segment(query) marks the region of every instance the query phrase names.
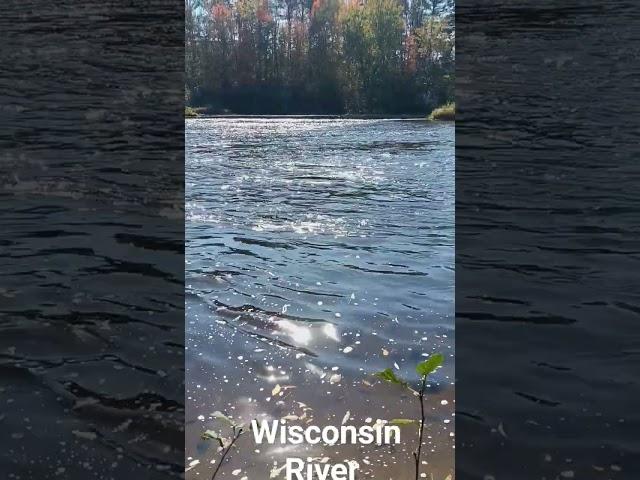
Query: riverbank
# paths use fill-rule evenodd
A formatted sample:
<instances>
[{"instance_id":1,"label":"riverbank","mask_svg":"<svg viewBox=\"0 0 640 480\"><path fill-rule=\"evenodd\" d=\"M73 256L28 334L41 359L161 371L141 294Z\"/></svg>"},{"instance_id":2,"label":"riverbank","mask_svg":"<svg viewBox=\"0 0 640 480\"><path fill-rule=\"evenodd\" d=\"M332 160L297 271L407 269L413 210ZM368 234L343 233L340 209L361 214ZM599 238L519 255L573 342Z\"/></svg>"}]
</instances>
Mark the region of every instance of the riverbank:
<instances>
[{"instance_id":1,"label":"riverbank","mask_svg":"<svg viewBox=\"0 0 640 480\"><path fill-rule=\"evenodd\" d=\"M198 110L192 107L186 106L185 105L185 110L184 112L185 118L196 118L200 116L202 116L201 115Z\"/></svg>"},{"instance_id":2,"label":"riverbank","mask_svg":"<svg viewBox=\"0 0 640 480\"><path fill-rule=\"evenodd\" d=\"M424 117L413 114L398 115L380 114L356 114L334 115L318 115L312 114L290 115L265 115L261 114L257 115L227 114L211 114L189 113L185 112L185 118L212 119L241 119L246 118L259 120L260 119L282 119L286 118L297 119L305 119L350 120L406 120L425 121Z\"/></svg>"},{"instance_id":3,"label":"riverbank","mask_svg":"<svg viewBox=\"0 0 640 480\"><path fill-rule=\"evenodd\" d=\"M416 113L395 114L391 113L356 113L334 114L315 114L311 113L305 114L248 114L226 113L211 113L209 109L205 107L193 107L185 106L185 118L208 118L237 119L244 118L267 119L291 118L314 119L333 119L386 120L390 119L409 120L423 120L426 118Z\"/></svg>"},{"instance_id":4,"label":"riverbank","mask_svg":"<svg viewBox=\"0 0 640 480\"><path fill-rule=\"evenodd\" d=\"M455 121L455 103L450 103L434 109L428 117L429 120L446 121Z\"/></svg>"}]
</instances>

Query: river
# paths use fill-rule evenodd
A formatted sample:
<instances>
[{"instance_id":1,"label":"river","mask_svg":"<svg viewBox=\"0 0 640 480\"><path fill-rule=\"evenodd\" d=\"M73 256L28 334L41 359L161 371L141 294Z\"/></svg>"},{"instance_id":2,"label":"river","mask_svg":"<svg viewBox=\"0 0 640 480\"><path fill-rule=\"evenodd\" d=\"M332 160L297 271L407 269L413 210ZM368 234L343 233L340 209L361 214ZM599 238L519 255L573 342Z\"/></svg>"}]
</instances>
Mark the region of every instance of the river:
<instances>
[{"instance_id":1,"label":"river","mask_svg":"<svg viewBox=\"0 0 640 480\"><path fill-rule=\"evenodd\" d=\"M219 456L215 441L199 438L206 429L225 429L213 413L219 410L239 422L287 417L292 425L361 425L378 419L419 417L418 399L395 386L377 381L371 374L388 367L405 379L415 379L415 364L433 352L445 354L445 365L435 373L427 394L427 422L423 471L436 480L443 480L454 468L454 125L413 120L349 120L296 117L292 118L207 118L186 120L186 433L187 479L210 478ZM330 463L352 459L360 462L359 478L413 479L412 453L417 430L411 425L402 428L402 444L395 446L282 446L255 445L250 434L243 436L216 478L263 480L289 456L327 457Z\"/></svg>"}]
</instances>

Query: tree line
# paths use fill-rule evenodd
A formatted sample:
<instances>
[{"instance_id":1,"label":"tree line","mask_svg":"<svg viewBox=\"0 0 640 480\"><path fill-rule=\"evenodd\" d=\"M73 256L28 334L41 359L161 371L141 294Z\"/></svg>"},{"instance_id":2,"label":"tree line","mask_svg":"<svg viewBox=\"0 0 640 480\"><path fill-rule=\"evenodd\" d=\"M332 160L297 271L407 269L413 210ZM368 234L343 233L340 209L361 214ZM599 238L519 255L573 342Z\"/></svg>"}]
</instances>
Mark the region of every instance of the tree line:
<instances>
[{"instance_id":1,"label":"tree line","mask_svg":"<svg viewBox=\"0 0 640 480\"><path fill-rule=\"evenodd\" d=\"M186 59L185 93L187 105L207 108L211 113L270 114L427 113L433 108L454 100L455 31L452 0L185 0L185 25Z\"/></svg>"}]
</instances>

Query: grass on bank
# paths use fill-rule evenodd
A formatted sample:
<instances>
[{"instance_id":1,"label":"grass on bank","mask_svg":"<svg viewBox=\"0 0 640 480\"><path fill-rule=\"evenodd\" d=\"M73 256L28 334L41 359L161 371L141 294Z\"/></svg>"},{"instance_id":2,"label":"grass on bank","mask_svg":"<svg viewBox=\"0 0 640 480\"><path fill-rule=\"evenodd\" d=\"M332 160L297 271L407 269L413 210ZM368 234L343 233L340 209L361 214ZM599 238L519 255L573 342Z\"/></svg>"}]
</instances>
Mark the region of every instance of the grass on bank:
<instances>
[{"instance_id":1,"label":"grass on bank","mask_svg":"<svg viewBox=\"0 0 640 480\"><path fill-rule=\"evenodd\" d=\"M455 121L455 102L453 102L434 109L428 117L429 120L448 121Z\"/></svg>"},{"instance_id":2,"label":"grass on bank","mask_svg":"<svg viewBox=\"0 0 640 480\"><path fill-rule=\"evenodd\" d=\"M184 112L185 118L194 118L199 116L199 114L197 110L192 107L186 106L185 107L185 114Z\"/></svg>"}]
</instances>

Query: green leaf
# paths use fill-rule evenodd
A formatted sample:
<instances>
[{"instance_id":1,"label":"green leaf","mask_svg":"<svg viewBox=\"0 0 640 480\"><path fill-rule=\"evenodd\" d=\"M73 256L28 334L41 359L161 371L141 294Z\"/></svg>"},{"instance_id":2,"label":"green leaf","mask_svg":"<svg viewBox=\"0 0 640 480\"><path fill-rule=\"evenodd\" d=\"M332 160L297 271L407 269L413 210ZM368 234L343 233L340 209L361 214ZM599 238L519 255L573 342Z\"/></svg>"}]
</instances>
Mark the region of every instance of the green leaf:
<instances>
[{"instance_id":1,"label":"green leaf","mask_svg":"<svg viewBox=\"0 0 640 480\"><path fill-rule=\"evenodd\" d=\"M395 418L397 419L393 419L389 422L391 426L392 425L401 425L399 426L413 424L416 420L400 418Z\"/></svg>"},{"instance_id":2,"label":"green leaf","mask_svg":"<svg viewBox=\"0 0 640 480\"><path fill-rule=\"evenodd\" d=\"M416 367L416 371L421 377L425 377L434 371L438 367L442 365L444 358L442 354L437 353L437 354L432 355L426 360L420 363Z\"/></svg>"},{"instance_id":3,"label":"green leaf","mask_svg":"<svg viewBox=\"0 0 640 480\"><path fill-rule=\"evenodd\" d=\"M222 420L228 423L229 425L234 426L236 425L234 421L230 418L221 412L220 411L216 411L211 414L214 418L216 418Z\"/></svg>"},{"instance_id":4,"label":"green leaf","mask_svg":"<svg viewBox=\"0 0 640 480\"><path fill-rule=\"evenodd\" d=\"M397 378L394 372L389 368L388 368L384 370L375 374L376 377L387 382L397 384L403 384L404 382Z\"/></svg>"},{"instance_id":5,"label":"green leaf","mask_svg":"<svg viewBox=\"0 0 640 480\"><path fill-rule=\"evenodd\" d=\"M215 431L211 430L207 430L200 436L204 439L217 439L221 438Z\"/></svg>"},{"instance_id":6,"label":"green leaf","mask_svg":"<svg viewBox=\"0 0 640 480\"><path fill-rule=\"evenodd\" d=\"M220 445L220 446L224 448L227 441L216 432L212 430L206 430L201 436L202 439L207 440L216 440Z\"/></svg>"},{"instance_id":7,"label":"green leaf","mask_svg":"<svg viewBox=\"0 0 640 480\"><path fill-rule=\"evenodd\" d=\"M380 372L375 373L374 375L380 379L393 383L397 381L397 378L393 372L390 368L388 368Z\"/></svg>"}]
</instances>

